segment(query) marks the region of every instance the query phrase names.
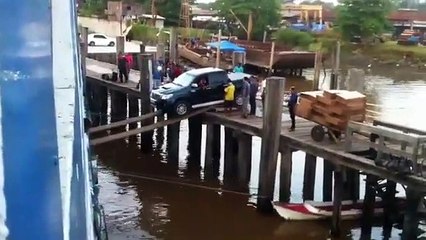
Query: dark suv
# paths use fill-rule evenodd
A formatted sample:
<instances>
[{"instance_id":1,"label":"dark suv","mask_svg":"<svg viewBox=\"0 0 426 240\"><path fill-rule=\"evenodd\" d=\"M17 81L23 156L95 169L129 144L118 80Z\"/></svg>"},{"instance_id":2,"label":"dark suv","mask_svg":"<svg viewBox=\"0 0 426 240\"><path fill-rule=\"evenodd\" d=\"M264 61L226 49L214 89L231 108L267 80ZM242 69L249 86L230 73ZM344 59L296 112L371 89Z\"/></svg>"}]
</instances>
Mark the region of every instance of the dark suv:
<instances>
[{"instance_id":1,"label":"dark suv","mask_svg":"<svg viewBox=\"0 0 426 240\"><path fill-rule=\"evenodd\" d=\"M162 110L168 113L172 113L181 116L187 114L191 109L195 109L219 104L223 102L224 96L224 88L226 87L228 79L232 81L236 88L235 93L235 101L238 106L242 105L241 89L244 77L250 77L250 75L242 73L227 73L226 71L216 68L202 68L188 71L182 74L172 82L164 85L157 89L152 91L151 96L151 104L157 108ZM203 84L203 87L198 85Z\"/></svg>"}]
</instances>

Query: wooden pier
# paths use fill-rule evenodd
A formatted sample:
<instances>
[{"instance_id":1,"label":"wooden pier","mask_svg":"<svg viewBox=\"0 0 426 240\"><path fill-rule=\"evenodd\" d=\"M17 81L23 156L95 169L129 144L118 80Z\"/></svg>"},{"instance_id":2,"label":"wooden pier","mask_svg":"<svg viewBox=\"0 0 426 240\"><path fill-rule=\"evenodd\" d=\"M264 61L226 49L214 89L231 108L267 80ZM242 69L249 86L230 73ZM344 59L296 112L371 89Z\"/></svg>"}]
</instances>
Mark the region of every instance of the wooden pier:
<instances>
[{"instance_id":1,"label":"wooden pier","mask_svg":"<svg viewBox=\"0 0 426 240\"><path fill-rule=\"evenodd\" d=\"M395 183L403 184L407 189L407 202L409 206L406 210L403 234L403 239L416 239L419 218L418 213L426 188L426 178L422 176L423 164L414 164L415 174L402 174L380 166L370 159L352 153L375 149L381 157L385 154L397 154L422 163L425 158L426 134L422 131L394 126L385 123L375 122L378 126L350 125L344 140L337 142L327 139L322 142L312 140L310 131L315 124L298 118L296 131L288 132L289 121L282 121L282 109L271 102L282 102L284 78L269 78L266 85L268 93L263 117L253 117L242 119L240 113L225 113L211 109L203 109L195 111L184 117L178 118L171 116L164 117L163 112L147 109L148 93L135 88L140 79L142 84L146 84L147 79L142 79L137 71L132 71L129 83L116 83L102 79L101 75L105 73L110 74L114 66L88 59L86 63L88 88L86 93L89 103L91 114L100 118L92 121L93 125L88 131L92 138L91 145L97 145L142 134L142 145L149 149L152 145L152 130L166 128L169 141L168 152L170 159L176 159L178 149L180 122L189 117L189 144L188 148L191 152L191 163L199 169L201 160L201 125L206 125L205 177L216 176L221 154L221 127L225 128L224 157L224 176L225 184L237 184L247 187L250 177L251 168L252 136L262 137L262 144L259 179L258 210L270 213L272 206L274 187L280 187L280 201L289 201L290 195L292 164L292 151L302 151L306 153L303 193L304 200L312 200L314 195L316 159L320 157L324 159L323 195L324 201L334 201L334 207L331 227L333 235L338 236L340 232L341 201L346 199L353 200L359 199L359 174L367 174L364 218L363 223L369 223L372 217L371 207L376 195L374 187L378 179L386 179L388 184L384 195L388 204L384 212L392 212L392 202L395 196ZM281 153L280 186L275 186L275 178L278 155ZM111 122L108 126L106 118L108 111L108 91L110 96ZM363 227L363 236L371 235L371 223ZM96 136L101 132L113 130L104 136ZM373 135L378 137L378 142L370 141ZM385 222L393 221L386 217ZM393 127L387 131L385 127Z\"/></svg>"}]
</instances>

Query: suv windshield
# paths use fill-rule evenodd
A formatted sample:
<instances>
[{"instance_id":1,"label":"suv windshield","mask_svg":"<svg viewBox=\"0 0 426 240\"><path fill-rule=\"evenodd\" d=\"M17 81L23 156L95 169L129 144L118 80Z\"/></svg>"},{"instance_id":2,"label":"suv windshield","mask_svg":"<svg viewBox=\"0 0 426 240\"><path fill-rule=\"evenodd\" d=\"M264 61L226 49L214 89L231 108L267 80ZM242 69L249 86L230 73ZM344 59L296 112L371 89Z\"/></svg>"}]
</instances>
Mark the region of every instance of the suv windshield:
<instances>
[{"instance_id":1,"label":"suv windshield","mask_svg":"<svg viewBox=\"0 0 426 240\"><path fill-rule=\"evenodd\" d=\"M190 86L195 78L195 76L187 73L183 73L173 81L174 84L185 87Z\"/></svg>"}]
</instances>

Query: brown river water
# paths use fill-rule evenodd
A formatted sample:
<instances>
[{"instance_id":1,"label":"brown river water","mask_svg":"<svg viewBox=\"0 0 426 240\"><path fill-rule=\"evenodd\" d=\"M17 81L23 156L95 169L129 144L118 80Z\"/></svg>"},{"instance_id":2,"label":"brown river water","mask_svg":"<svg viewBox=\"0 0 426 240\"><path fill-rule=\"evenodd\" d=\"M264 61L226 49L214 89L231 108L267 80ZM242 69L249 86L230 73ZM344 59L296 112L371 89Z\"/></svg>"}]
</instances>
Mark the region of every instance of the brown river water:
<instances>
[{"instance_id":1,"label":"brown river water","mask_svg":"<svg viewBox=\"0 0 426 240\"><path fill-rule=\"evenodd\" d=\"M205 179L202 171L187 167L187 145L188 139L187 122L181 122L179 161L177 165L167 160L167 137L155 132L154 151L150 154L142 154L140 150L140 142L118 141L95 147L94 153L99 160L100 201L104 205L109 236L113 240L136 239L207 240L211 239L236 240L266 239L317 240L328 239L329 227L328 222L286 222L276 215L266 215L258 213L254 206L257 189L260 151L260 138L253 138L253 158L251 180L247 192L219 191L222 186L222 175L217 179ZM369 98L369 102L378 105L371 108L379 119L426 130L425 118L426 90L426 74L412 69L402 69L392 66L373 67L371 71L367 71L366 92ZM296 152L293 156L292 194L291 202L302 202L304 152ZM358 223L344 223L343 239L359 239L360 229ZM322 200L322 158L317 163L315 200ZM392 231L390 237L384 238L381 225L377 225L373 230L372 239L400 239L399 234L401 230L395 227ZM288 80L287 86L294 85L300 90L309 89L312 83L310 81ZM223 147L220 173L223 173ZM312 73L308 71L304 74L309 78ZM202 142L202 159L205 146ZM203 140L206 133L203 128ZM157 179L169 179L165 181Z\"/></svg>"}]
</instances>

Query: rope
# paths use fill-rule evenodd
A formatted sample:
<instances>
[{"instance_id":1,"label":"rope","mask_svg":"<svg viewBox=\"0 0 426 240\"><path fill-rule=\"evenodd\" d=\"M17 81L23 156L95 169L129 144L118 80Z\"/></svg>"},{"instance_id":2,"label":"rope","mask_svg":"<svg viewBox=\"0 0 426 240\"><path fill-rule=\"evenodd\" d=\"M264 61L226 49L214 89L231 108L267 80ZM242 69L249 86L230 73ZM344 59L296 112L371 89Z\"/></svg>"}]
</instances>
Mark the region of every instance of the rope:
<instances>
[{"instance_id":1,"label":"rope","mask_svg":"<svg viewBox=\"0 0 426 240\"><path fill-rule=\"evenodd\" d=\"M210 187L197 184L187 183L179 181L166 179L159 178L133 174L129 173L126 173L114 172L115 174L127 177L146 180L159 182L171 184L184 186L189 187L197 188L201 189L214 191L219 192L230 193L238 195L247 196L257 196L257 194L253 194L241 192L230 190L228 190L221 188Z\"/></svg>"}]
</instances>

